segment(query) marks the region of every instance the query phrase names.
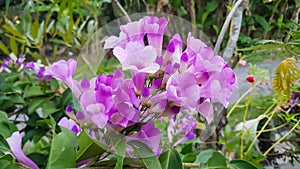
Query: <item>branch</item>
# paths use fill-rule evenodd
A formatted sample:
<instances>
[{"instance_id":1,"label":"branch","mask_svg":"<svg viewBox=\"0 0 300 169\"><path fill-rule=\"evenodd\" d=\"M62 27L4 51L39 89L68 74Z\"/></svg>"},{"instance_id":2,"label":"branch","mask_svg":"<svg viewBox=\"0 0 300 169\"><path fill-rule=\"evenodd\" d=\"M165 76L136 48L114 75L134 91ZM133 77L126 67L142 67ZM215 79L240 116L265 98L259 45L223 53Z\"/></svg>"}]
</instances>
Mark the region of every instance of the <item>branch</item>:
<instances>
[{"instance_id":1,"label":"branch","mask_svg":"<svg viewBox=\"0 0 300 169\"><path fill-rule=\"evenodd\" d=\"M244 4L240 4L237 8L235 13L234 14L232 21L232 30L231 28L230 36L223 54L223 58L229 63L230 61L237 43L240 32L242 22L243 12L245 8L245 6ZM244 3L246 3L249 1L244 0Z\"/></svg>"},{"instance_id":2,"label":"branch","mask_svg":"<svg viewBox=\"0 0 300 169\"><path fill-rule=\"evenodd\" d=\"M125 15L125 19L126 18L128 22L131 22L131 20L129 16L125 10L119 2L118 0L114 0L113 2L115 3L117 7L123 15L124 17Z\"/></svg>"},{"instance_id":3,"label":"branch","mask_svg":"<svg viewBox=\"0 0 300 169\"><path fill-rule=\"evenodd\" d=\"M214 50L215 54L218 54L220 49L221 44L223 40L225 34L230 24L230 22L233 16L237 9L241 4L244 0L240 0L238 0L235 4L234 6L228 15L224 23L221 31L218 37ZM247 0L245 0L245 1L249 1Z\"/></svg>"}]
</instances>

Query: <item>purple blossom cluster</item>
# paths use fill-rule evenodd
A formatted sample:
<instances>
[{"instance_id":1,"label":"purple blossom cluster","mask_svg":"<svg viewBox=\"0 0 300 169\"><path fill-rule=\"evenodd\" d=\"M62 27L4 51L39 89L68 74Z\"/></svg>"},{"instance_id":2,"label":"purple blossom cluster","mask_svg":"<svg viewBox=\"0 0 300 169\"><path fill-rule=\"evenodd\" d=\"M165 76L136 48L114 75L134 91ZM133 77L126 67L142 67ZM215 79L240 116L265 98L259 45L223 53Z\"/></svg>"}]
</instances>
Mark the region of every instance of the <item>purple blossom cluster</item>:
<instances>
[{"instance_id":1,"label":"purple blossom cluster","mask_svg":"<svg viewBox=\"0 0 300 169\"><path fill-rule=\"evenodd\" d=\"M170 144L175 147L180 144L186 141L194 139L196 137L196 133L195 135L194 131L197 127L197 122L196 118L191 115L186 114L181 118L179 120L175 120L177 119L173 117L169 117L169 124L167 128L168 140L169 144Z\"/></svg>"},{"instance_id":2,"label":"purple blossom cluster","mask_svg":"<svg viewBox=\"0 0 300 169\"><path fill-rule=\"evenodd\" d=\"M118 37L114 36L109 37L105 42L104 49L112 49L114 56L118 59L121 64L123 71L129 70L131 75L128 79L123 72L117 69L110 75L101 74L89 80L86 77L79 81L73 79L73 75L75 71L77 63L74 59L62 60L54 63L50 68L46 70L46 75L51 75L64 81L73 92L78 100L82 110L75 113L69 108L69 115L74 125L67 127L78 133L77 123L82 128L101 129L105 132L106 127L109 126L120 132L130 126L138 124L143 124L141 130L131 136L130 139L137 139L141 140L151 147L155 152L159 152L160 131L154 127L153 121L157 118L176 115L182 111L198 111L210 123L213 119L213 107L212 102L216 101L221 103L227 108L229 99L232 94L232 86L237 87L237 82L234 72L220 56L215 56L213 50L198 39L189 34L187 40L187 44L185 49L180 35L176 34L172 37L165 50L163 50L163 36L167 29L167 20L163 18L158 18L154 16L147 16L139 20L120 26L121 31ZM193 125L186 129L187 133L179 133L188 139L195 137L191 131L196 127ZM185 140L179 140L178 143ZM187 120L181 122L189 122Z\"/></svg>"},{"instance_id":3,"label":"purple blossom cluster","mask_svg":"<svg viewBox=\"0 0 300 169\"><path fill-rule=\"evenodd\" d=\"M1 66L0 67L0 73L6 71L4 72L10 73L14 70L16 70L19 72L22 70L29 70L33 72L39 80L40 79L49 79L53 77L50 75L45 75L46 66L42 64L40 60L36 61L38 62L32 62L34 61L27 62L26 63L25 58L22 54L19 58L15 59L13 59L9 57L3 59L3 62ZM24 75L26 74L25 72Z\"/></svg>"}]
</instances>

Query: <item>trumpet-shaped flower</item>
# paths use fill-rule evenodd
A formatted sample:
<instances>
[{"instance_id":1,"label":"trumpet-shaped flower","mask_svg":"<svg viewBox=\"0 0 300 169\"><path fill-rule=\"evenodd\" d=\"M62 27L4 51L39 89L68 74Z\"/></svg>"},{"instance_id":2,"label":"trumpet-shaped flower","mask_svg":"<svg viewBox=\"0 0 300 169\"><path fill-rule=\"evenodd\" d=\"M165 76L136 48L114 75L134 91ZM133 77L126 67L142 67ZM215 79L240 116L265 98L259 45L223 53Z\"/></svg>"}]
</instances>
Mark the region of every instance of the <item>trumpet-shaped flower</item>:
<instances>
[{"instance_id":1,"label":"trumpet-shaped flower","mask_svg":"<svg viewBox=\"0 0 300 169\"><path fill-rule=\"evenodd\" d=\"M8 139L7 137L7 141L14 156L17 160L26 166L33 169L39 169L39 167L29 158L25 155L22 149L22 139L24 135L24 133L21 133L21 134L17 131L18 132L14 132Z\"/></svg>"},{"instance_id":2,"label":"trumpet-shaped flower","mask_svg":"<svg viewBox=\"0 0 300 169\"><path fill-rule=\"evenodd\" d=\"M189 110L193 110L196 108L198 99L199 99L199 95L200 91L199 92L199 87L192 73L186 72L181 73L175 72L169 79L166 85L167 97L170 102L171 100L173 104L179 107L181 107Z\"/></svg>"},{"instance_id":3,"label":"trumpet-shaped flower","mask_svg":"<svg viewBox=\"0 0 300 169\"><path fill-rule=\"evenodd\" d=\"M113 53L117 58L120 62L123 70L134 70L138 72L151 73L153 74L159 70L160 66L155 62L157 55L156 49L154 47L150 46L146 46L146 47L142 44L138 42L129 42L126 46L126 48L124 49L120 47L117 47L113 49Z\"/></svg>"},{"instance_id":4,"label":"trumpet-shaped flower","mask_svg":"<svg viewBox=\"0 0 300 169\"><path fill-rule=\"evenodd\" d=\"M158 56L162 56L161 55L163 40L163 36L167 28L167 24L168 24L167 20L164 18L159 18L155 16L146 16L141 20L143 24L142 27L144 31L147 35L148 44L156 48Z\"/></svg>"}]
</instances>

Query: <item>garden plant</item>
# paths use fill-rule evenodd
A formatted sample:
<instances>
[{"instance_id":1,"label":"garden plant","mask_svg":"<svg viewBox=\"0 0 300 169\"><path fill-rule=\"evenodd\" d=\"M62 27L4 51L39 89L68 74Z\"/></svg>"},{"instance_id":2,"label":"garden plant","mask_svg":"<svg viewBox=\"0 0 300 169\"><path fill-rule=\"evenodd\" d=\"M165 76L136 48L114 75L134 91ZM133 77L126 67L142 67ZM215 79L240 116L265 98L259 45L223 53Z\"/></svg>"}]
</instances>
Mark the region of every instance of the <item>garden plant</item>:
<instances>
[{"instance_id":1,"label":"garden plant","mask_svg":"<svg viewBox=\"0 0 300 169\"><path fill-rule=\"evenodd\" d=\"M57 0L53 1L33 0L25 0L13 1L1 1L0 35L1 39L0 48L0 168L134 168L167 169L200 168L259 169L269 167L284 168L288 165L299 165L299 137L300 89L299 84L300 74L298 61L300 53L299 18L300 2L247 0L219 2L215 0L209 1L180 0L164 1L133 1ZM279 60L273 71L259 67L261 61L267 65L274 59ZM240 76L241 71L247 71L248 75ZM237 99L235 94L242 91Z\"/></svg>"}]
</instances>

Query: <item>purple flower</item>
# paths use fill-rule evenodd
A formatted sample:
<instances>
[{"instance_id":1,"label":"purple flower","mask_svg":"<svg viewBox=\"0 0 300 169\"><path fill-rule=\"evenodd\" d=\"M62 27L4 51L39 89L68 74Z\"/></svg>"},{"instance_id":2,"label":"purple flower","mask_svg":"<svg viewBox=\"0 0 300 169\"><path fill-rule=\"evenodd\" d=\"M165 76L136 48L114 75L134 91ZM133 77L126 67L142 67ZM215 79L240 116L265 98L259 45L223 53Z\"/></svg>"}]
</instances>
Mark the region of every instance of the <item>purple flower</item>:
<instances>
[{"instance_id":1,"label":"purple flower","mask_svg":"<svg viewBox=\"0 0 300 169\"><path fill-rule=\"evenodd\" d=\"M155 16L146 16L142 18L143 26L142 28L147 35L147 37L149 45L150 45L156 48L158 56L162 56L161 55L163 40L163 36L165 32L167 29L167 25L168 23L166 19L164 18L159 18Z\"/></svg>"},{"instance_id":2,"label":"purple flower","mask_svg":"<svg viewBox=\"0 0 300 169\"><path fill-rule=\"evenodd\" d=\"M201 41L201 40L194 38L191 34L190 32L188 35L187 43L187 47L184 53L186 53L189 58L189 63L191 60L192 62L195 57L196 57L197 53L198 53L203 49L201 48L206 47L208 46Z\"/></svg>"},{"instance_id":3,"label":"purple flower","mask_svg":"<svg viewBox=\"0 0 300 169\"><path fill-rule=\"evenodd\" d=\"M125 25L123 25L120 27L121 31L119 35L119 37L113 36L111 36L105 40L104 49L106 49L118 47L125 48L128 42L129 42L133 41L138 42L144 45L144 36L145 34L142 27L143 26L141 20L138 21L132 22L131 22Z\"/></svg>"},{"instance_id":4,"label":"purple flower","mask_svg":"<svg viewBox=\"0 0 300 169\"><path fill-rule=\"evenodd\" d=\"M176 64L180 64L180 60L182 55L182 51L183 45L182 40L180 36L181 35L175 34L172 38L167 46L166 51L164 57L165 58L165 62L171 61L173 67Z\"/></svg>"},{"instance_id":5,"label":"purple flower","mask_svg":"<svg viewBox=\"0 0 300 169\"><path fill-rule=\"evenodd\" d=\"M63 117L58 123L58 125L66 128L72 131L77 135L79 135L79 134L81 131L80 127L71 119L69 119L65 117Z\"/></svg>"},{"instance_id":6,"label":"purple flower","mask_svg":"<svg viewBox=\"0 0 300 169\"><path fill-rule=\"evenodd\" d=\"M128 41L133 41L140 42L138 43L144 44L143 41L145 33L143 29L143 24L141 20L137 21L136 21L128 23L125 25L120 26L121 31L125 33Z\"/></svg>"},{"instance_id":7,"label":"purple flower","mask_svg":"<svg viewBox=\"0 0 300 169\"><path fill-rule=\"evenodd\" d=\"M201 50L195 55L194 54L194 59L190 61L190 64L187 70L194 74L198 84L200 85L200 97L205 98L209 98L213 100L222 103L226 108L229 103L229 99L232 94L232 86L237 87L237 81L235 75L233 71L224 60L221 56L215 56L213 50L206 46L202 46Z\"/></svg>"},{"instance_id":8,"label":"purple flower","mask_svg":"<svg viewBox=\"0 0 300 169\"><path fill-rule=\"evenodd\" d=\"M17 131L12 134L11 137L7 138L7 141L13 154L17 160L26 166L33 169L39 169L39 168L30 158L26 157L22 149L22 139L24 135L24 133L21 133L21 134Z\"/></svg>"},{"instance_id":9,"label":"purple flower","mask_svg":"<svg viewBox=\"0 0 300 169\"><path fill-rule=\"evenodd\" d=\"M108 117L105 111L105 105L96 101L96 95L95 97L96 92L92 90L88 90L84 92L83 93L80 98L79 101L84 112L83 115L83 120L79 120L79 122L81 121L86 124L93 122L96 126L100 128L104 128L107 123Z\"/></svg>"},{"instance_id":10,"label":"purple flower","mask_svg":"<svg viewBox=\"0 0 300 169\"><path fill-rule=\"evenodd\" d=\"M62 60L56 62L52 64L52 66L47 69L47 73L46 74L52 75L52 76L60 79L66 83L67 85L71 86L72 82L72 77L75 71L77 63L78 62L73 59L69 59L68 61Z\"/></svg>"},{"instance_id":11,"label":"purple flower","mask_svg":"<svg viewBox=\"0 0 300 169\"><path fill-rule=\"evenodd\" d=\"M177 118L171 117L169 117L169 122L170 122L167 128L167 132L169 141L174 147L188 140L190 140L196 137L195 132L194 134L194 129L196 129L197 125L197 121L194 116L188 115L184 115L186 116Z\"/></svg>"},{"instance_id":12,"label":"purple flower","mask_svg":"<svg viewBox=\"0 0 300 169\"><path fill-rule=\"evenodd\" d=\"M167 97L169 101L172 101L172 104L189 110L193 110L195 109L197 105L197 101L199 100L199 96L200 90L199 92L199 87L192 73L186 72L181 73L175 72L169 79L166 85Z\"/></svg>"},{"instance_id":13,"label":"purple flower","mask_svg":"<svg viewBox=\"0 0 300 169\"><path fill-rule=\"evenodd\" d=\"M33 71L36 71L35 65L33 61L26 63L25 68L27 68Z\"/></svg>"},{"instance_id":14,"label":"purple flower","mask_svg":"<svg viewBox=\"0 0 300 169\"><path fill-rule=\"evenodd\" d=\"M204 101L204 102L198 104L197 109L197 110L207 121L209 124L213 119L214 115L214 111L212 103L208 101Z\"/></svg>"},{"instance_id":15,"label":"purple flower","mask_svg":"<svg viewBox=\"0 0 300 169\"><path fill-rule=\"evenodd\" d=\"M153 74L159 70L160 66L155 62L157 55L157 53L154 47L150 46L145 46L139 42L129 42L126 46L126 48L124 49L120 47L116 47L113 49L113 53L117 58L120 62L123 70L134 70L138 72L151 73Z\"/></svg>"},{"instance_id":16,"label":"purple flower","mask_svg":"<svg viewBox=\"0 0 300 169\"><path fill-rule=\"evenodd\" d=\"M161 137L160 131L156 128L154 127L154 123L152 122L148 122L150 123L145 124L141 127L140 131L135 134L128 136L127 139L128 141L133 140L141 141L142 142L149 146L152 150L154 152L160 151L159 150L159 145Z\"/></svg>"}]
</instances>

